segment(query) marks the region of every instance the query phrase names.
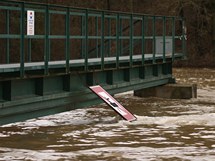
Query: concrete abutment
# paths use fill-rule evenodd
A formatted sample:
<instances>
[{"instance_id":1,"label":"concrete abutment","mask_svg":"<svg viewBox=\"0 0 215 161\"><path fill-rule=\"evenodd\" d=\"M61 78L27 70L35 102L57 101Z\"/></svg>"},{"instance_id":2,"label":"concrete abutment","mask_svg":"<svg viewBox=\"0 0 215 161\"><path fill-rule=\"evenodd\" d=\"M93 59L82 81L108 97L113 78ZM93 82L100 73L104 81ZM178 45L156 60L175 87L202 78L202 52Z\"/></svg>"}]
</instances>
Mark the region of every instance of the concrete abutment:
<instances>
[{"instance_id":1,"label":"concrete abutment","mask_svg":"<svg viewBox=\"0 0 215 161\"><path fill-rule=\"evenodd\" d=\"M164 85L155 87L145 88L147 89L136 90L134 91L134 95L140 97L155 97L171 99L186 99L197 98L197 85L195 84L188 85L182 84L168 84Z\"/></svg>"}]
</instances>

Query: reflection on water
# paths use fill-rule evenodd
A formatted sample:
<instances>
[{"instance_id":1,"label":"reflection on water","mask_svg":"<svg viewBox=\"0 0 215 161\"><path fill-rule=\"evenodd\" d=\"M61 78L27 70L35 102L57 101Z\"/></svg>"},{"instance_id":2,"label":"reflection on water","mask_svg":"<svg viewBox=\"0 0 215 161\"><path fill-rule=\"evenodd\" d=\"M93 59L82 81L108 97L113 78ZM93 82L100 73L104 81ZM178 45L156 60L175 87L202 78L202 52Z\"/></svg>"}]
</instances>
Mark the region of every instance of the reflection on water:
<instances>
[{"instance_id":1,"label":"reflection on water","mask_svg":"<svg viewBox=\"0 0 215 161\"><path fill-rule=\"evenodd\" d=\"M198 98L189 100L174 100L154 98L142 98L134 97L131 92L121 94L116 96L117 100L120 102L137 116L138 120L130 123L120 118L108 107L104 104L98 106L85 109L80 109L73 111L13 124L0 127L0 160L81 160L85 161L108 160L132 161L155 160L215 160L215 101L214 97L215 93L215 71L208 69L175 69L174 74L178 82L183 83L197 83L199 88L198 91Z\"/></svg>"}]
</instances>

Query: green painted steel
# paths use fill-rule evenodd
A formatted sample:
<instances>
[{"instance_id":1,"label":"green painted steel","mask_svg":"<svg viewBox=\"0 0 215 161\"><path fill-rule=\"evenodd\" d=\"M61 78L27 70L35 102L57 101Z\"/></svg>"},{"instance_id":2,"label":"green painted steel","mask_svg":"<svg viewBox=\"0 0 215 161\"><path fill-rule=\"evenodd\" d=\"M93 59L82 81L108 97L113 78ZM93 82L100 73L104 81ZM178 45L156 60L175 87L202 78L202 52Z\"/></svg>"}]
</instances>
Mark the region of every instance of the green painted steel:
<instances>
[{"instance_id":1,"label":"green painted steel","mask_svg":"<svg viewBox=\"0 0 215 161\"><path fill-rule=\"evenodd\" d=\"M46 6L45 9L45 51L44 55L45 61L44 59L45 63L44 61L45 65L45 75L48 75L49 72L48 69L49 71L48 67L49 63L50 51L50 42L49 38L50 32L50 19L49 6Z\"/></svg>"},{"instance_id":2,"label":"green painted steel","mask_svg":"<svg viewBox=\"0 0 215 161\"><path fill-rule=\"evenodd\" d=\"M70 50L70 10L71 9L67 8L66 19L66 34L67 38L66 39L66 48L65 52L66 50L65 56L66 54L66 73L69 73L69 67L70 69L69 65L70 55L69 56Z\"/></svg>"},{"instance_id":3,"label":"green painted steel","mask_svg":"<svg viewBox=\"0 0 215 161\"><path fill-rule=\"evenodd\" d=\"M154 65L156 62L155 58L156 50L156 23L155 25L156 21L156 17L154 15L152 19L152 25L153 23L152 27L153 25L152 29L153 39L153 50L152 48L153 52L153 61Z\"/></svg>"},{"instance_id":4,"label":"green painted steel","mask_svg":"<svg viewBox=\"0 0 215 161\"><path fill-rule=\"evenodd\" d=\"M130 41L129 39L130 43L130 47L129 50L130 58L129 67L132 68L133 62L132 55L133 57L133 48L134 50L133 45L133 39L134 41L133 36L133 14L131 14L130 17L130 33L129 31L130 37Z\"/></svg>"},{"instance_id":5,"label":"green painted steel","mask_svg":"<svg viewBox=\"0 0 215 161\"><path fill-rule=\"evenodd\" d=\"M85 47L85 52L84 56L85 60L85 71L88 71L88 9L86 9L85 12L85 39L84 37L85 41L85 46L84 49Z\"/></svg>"},{"instance_id":6,"label":"green painted steel","mask_svg":"<svg viewBox=\"0 0 215 161\"><path fill-rule=\"evenodd\" d=\"M55 5L5 0L0 2L0 11L3 15L0 19L5 26L5 30L0 32L1 49L0 72L0 125L13 122L60 112L93 105L100 102L97 98L88 88L88 86L99 84L112 94L156 86L166 84L173 81L172 72L172 64L175 59L183 59L186 55L186 40L185 23L183 18L171 16L151 15L98 10ZM26 13L29 9L35 11L35 35L26 35ZM168 54L166 44L167 39L172 41L172 52ZM162 54L155 53L159 48L158 40L162 40L160 49ZM16 42L15 50L20 51L15 53L12 47ZM53 41L60 41L61 43L53 45ZM57 51L54 47L58 47Z\"/></svg>"},{"instance_id":7,"label":"green painted steel","mask_svg":"<svg viewBox=\"0 0 215 161\"><path fill-rule=\"evenodd\" d=\"M105 30L104 31L105 27L104 24L105 26L105 15L104 17L105 13L105 12L100 13L102 14L101 17L101 70L104 70L104 64L105 50L104 42L105 38L104 40L105 32L104 34Z\"/></svg>"},{"instance_id":8,"label":"green painted steel","mask_svg":"<svg viewBox=\"0 0 215 161\"><path fill-rule=\"evenodd\" d=\"M6 63L9 64L10 62L10 53L9 55L10 51L10 42L9 38L7 38L6 47ZM10 15L10 11L8 9L6 12L6 34L9 35L10 33L9 27L10 25L10 18L9 20Z\"/></svg>"},{"instance_id":9,"label":"green painted steel","mask_svg":"<svg viewBox=\"0 0 215 161\"><path fill-rule=\"evenodd\" d=\"M119 31L115 33L119 33L119 56L122 56L123 44L122 39L123 41L123 34L122 23L122 19L120 15L121 14L117 15L120 17L117 18L119 22L119 26L116 28L119 28Z\"/></svg>"},{"instance_id":10,"label":"green painted steel","mask_svg":"<svg viewBox=\"0 0 215 161\"><path fill-rule=\"evenodd\" d=\"M95 34L96 36L100 36L97 34L99 33L98 30L98 18L96 15L95 20L95 31L96 29ZM98 40L100 39L96 39L96 56L99 57L99 50L98 45L99 47L99 41ZM103 36L102 39L104 38Z\"/></svg>"},{"instance_id":11,"label":"green painted steel","mask_svg":"<svg viewBox=\"0 0 215 161\"><path fill-rule=\"evenodd\" d=\"M172 17L172 41L175 42L175 19L176 18ZM172 43L172 61L176 60L175 59L175 54L174 56L175 50L175 43ZM183 49L183 44L182 47ZM183 33L182 32L182 34L183 34Z\"/></svg>"},{"instance_id":12,"label":"green painted steel","mask_svg":"<svg viewBox=\"0 0 215 161\"><path fill-rule=\"evenodd\" d=\"M20 22L21 20L20 25L20 77L23 78L24 76L24 63L25 59L24 61L25 54L24 51L25 53L24 49L25 45L24 47L24 39L25 41L24 37L25 33L24 28L25 30L24 24L25 20L24 15L25 17L25 7L24 3L21 3L21 11Z\"/></svg>"},{"instance_id":13,"label":"green painted steel","mask_svg":"<svg viewBox=\"0 0 215 161\"><path fill-rule=\"evenodd\" d=\"M166 61L165 52L166 54L166 17L163 17L163 63L167 62Z\"/></svg>"},{"instance_id":14,"label":"green painted steel","mask_svg":"<svg viewBox=\"0 0 215 161\"><path fill-rule=\"evenodd\" d=\"M107 55L109 58L111 51L111 41L112 43L111 39L108 39L107 52L106 56ZM111 20L112 19L108 18L108 36L111 36Z\"/></svg>"},{"instance_id":15,"label":"green painted steel","mask_svg":"<svg viewBox=\"0 0 215 161\"><path fill-rule=\"evenodd\" d=\"M121 30L120 16L118 12L116 19L116 67L118 70L119 66L119 57L121 54L121 40L119 38L121 37L119 37L121 32L120 28Z\"/></svg>"},{"instance_id":16,"label":"green painted steel","mask_svg":"<svg viewBox=\"0 0 215 161\"><path fill-rule=\"evenodd\" d=\"M142 16L142 30L141 28L142 36L142 42L141 46L142 58L142 66L144 66L145 62L145 55L144 57L145 53L145 16Z\"/></svg>"}]
</instances>

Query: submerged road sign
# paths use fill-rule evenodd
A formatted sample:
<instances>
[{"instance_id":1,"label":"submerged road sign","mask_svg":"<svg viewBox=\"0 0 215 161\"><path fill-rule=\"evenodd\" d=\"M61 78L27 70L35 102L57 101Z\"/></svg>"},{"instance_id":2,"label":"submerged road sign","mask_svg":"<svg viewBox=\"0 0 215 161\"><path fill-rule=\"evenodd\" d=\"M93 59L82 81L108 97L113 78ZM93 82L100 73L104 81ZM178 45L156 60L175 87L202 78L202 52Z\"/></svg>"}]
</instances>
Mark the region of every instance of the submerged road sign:
<instances>
[{"instance_id":1,"label":"submerged road sign","mask_svg":"<svg viewBox=\"0 0 215 161\"><path fill-rule=\"evenodd\" d=\"M104 90L101 86L97 85L98 86L94 86L88 87L96 94L107 104L113 109L124 119L128 121L132 121L136 120L136 117L127 110L118 102L108 93Z\"/></svg>"}]
</instances>

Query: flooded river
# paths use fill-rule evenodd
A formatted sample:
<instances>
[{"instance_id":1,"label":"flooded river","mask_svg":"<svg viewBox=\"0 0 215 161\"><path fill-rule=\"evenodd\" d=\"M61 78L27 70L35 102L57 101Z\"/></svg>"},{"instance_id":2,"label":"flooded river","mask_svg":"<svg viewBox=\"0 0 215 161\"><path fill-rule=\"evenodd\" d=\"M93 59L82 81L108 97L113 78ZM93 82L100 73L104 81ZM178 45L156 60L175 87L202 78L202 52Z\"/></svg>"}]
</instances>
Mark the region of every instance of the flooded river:
<instances>
[{"instance_id":1,"label":"flooded river","mask_svg":"<svg viewBox=\"0 0 215 161\"><path fill-rule=\"evenodd\" d=\"M174 69L174 75L179 83L194 83L198 84L198 98L189 100L174 100L154 98L142 98L134 97L132 91L114 97L137 116L137 121L129 123L120 118L108 107L104 104L95 107L87 108L31 120L0 127L0 160L8 161L15 160L49 160L100 161L149 161L162 160L171 161L175 160L179 161L184 160L206 161L215 160L215 70L207 69Z\"/></svg>"}]
</instances>

